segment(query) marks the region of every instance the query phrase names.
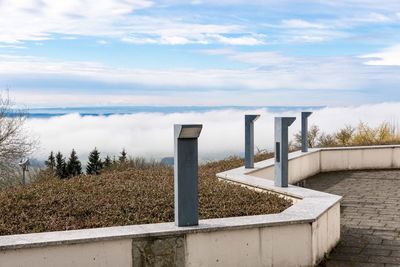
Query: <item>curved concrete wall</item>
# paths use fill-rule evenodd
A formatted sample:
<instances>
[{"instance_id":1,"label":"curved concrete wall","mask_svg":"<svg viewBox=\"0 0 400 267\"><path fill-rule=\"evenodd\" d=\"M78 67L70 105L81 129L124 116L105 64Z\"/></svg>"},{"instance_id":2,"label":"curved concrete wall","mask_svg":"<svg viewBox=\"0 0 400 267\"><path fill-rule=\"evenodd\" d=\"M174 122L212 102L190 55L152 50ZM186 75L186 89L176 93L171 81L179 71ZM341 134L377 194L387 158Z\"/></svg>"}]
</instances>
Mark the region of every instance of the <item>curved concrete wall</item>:
<instances>
[{"instance_id":1,"label":"curved concrete wall","mask_svg":"<svg viewBox=\"0 0 400 267\"><path fill-rule=\"evenodd\" d=\"M172 223L138 225L71 231L9 236L0 236L0 266L149 266L156 263L172 266L314 266L336 245L340 238L340 201L341 197L291 185L286 188L275 187L273 181L273 159L256 163L254 169L246 169L242 167L217 174L218 178L260 190L265 190L296 199L291 207L279 214L201 220L198 227L177 227ZM310 149L308 153L295 152L289 154L289 182L293 184L319 172L347 170L400 168L400 146L375 146L369 147L334 148Z\"/></svg>"},{"instance_id":2,"label":"curved concrete wall","mask_svg":"<svg viewBox=\"0 0 400 267\"><path fill-rule=\"evenodd\" d=\"M188 230L165 231L146 237L112 235L107 238L103 235L84 240L79 240L88 230L82 230L66 232L59 232L14 236L9 236L9 240L20 238L25 240L24 244L19 244L17 248L13 248L17 243L5 245L4 240L0 248L0 266L15 267L27 266L32 267L61 266L83 266L117 266L121 267L142 266L237 266L311 266L320 261L325 253L331 250L340 238L339 202L314 222L289 220L274 224L243 224L239 227L230 227L225 221L224 228L216 229L208 229L204 225L210 222L215 226L219 219L203 223L203 230ZM113 231L127 232L127 227L114 227ZM57 242L50 241L52 235L59 235ZM250 216L247 220L259 221L258 216ZM33 239L42 239L43 243L33 243ZM70 241L65 235L76 239ZM268 215L264 221L268 223ZM109 232L106 227L102 231Z\"/></svg>"},{"instance_id":3,"label":"curved concrete wall","mask_svg":"<svg viewBox=\"0 0 400 267\"><path fill-rule=\"evenodd\" d=\"M319 152L321 159L321 172L332 171L349 170L372 169L381 169L400 168L400 146L374 146L372 147L357 147L345 149L346 148L339 148L323 149Z\"/></svg>"},{"instance_id":4,"label":"curved concrete wall","mask_svg":"<svg viewBox=\"0 0 400 267\"><path fill-rule=\"evenodd\" d=\"M396 145L389 145L385 146L344 147L334 148L326 148L310 149L310 151L305 153L299 152L294 152L289 154L289 183L294 184L311 176L321 172L351 170L374 169L381 169L400 168L400 146ZM274 172L274 164L273 160L268 160L261 162L252 170L247 173L253 176L265 179L273 180Z\"/></svg>"}]
</instances>

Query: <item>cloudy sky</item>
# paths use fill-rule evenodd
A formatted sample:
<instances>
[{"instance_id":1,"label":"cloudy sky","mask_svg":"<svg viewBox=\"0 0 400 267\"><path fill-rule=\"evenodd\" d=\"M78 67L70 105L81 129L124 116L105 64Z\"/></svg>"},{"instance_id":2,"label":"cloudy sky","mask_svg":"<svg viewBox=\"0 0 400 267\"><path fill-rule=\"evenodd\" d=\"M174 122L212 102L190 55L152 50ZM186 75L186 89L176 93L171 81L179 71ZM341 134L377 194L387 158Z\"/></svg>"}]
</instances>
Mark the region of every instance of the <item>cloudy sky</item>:
<instances>
[{"instance_id":1,"label":"cloudy sky","mask_svg":"<svg viewBox=\"0 0 400 267\"><path fill-rule=\"evenodd\" d=\"M171 0L73 0L65 1L43 0L0 0L0 89L9 88L12 96L20 103L32 106L135 105L342 105L400 101L400 0L351 0L332 1L328 0L255 0L251 1L235 0L195 0L191 1Z\"/></svg>"}]
</instances>

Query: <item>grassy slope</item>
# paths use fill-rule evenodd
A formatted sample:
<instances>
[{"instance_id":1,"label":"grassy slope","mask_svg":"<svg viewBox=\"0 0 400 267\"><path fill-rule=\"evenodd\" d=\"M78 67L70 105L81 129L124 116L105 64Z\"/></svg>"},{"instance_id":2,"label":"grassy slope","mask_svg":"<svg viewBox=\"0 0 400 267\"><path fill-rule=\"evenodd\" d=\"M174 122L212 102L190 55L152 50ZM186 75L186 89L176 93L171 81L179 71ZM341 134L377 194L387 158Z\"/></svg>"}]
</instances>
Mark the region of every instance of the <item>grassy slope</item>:
<instances>
[{"instance_id":1,"label":"grassy slope","mask_svg":"<svg viewBox=\"0 0 400 267\"><path fill-rule=\"evenodd\" d=\"M135 224L166 222L173 221L173 171L167 168L138 169L127 167L116 170L108 171L98 176L82 176L67 180L60 180L53 178L43 179L24 187L11 188L0 192L0 235L100 227ZM286 200L275 195L253 191L239 186L220 181L215 177L215 173L243 165L243 160L236 158L209 163L200 167L199 174L199 186L200 218L209 218L254 215L280 212L291 205L290 201Z\"/></svg>"}]
</instances>

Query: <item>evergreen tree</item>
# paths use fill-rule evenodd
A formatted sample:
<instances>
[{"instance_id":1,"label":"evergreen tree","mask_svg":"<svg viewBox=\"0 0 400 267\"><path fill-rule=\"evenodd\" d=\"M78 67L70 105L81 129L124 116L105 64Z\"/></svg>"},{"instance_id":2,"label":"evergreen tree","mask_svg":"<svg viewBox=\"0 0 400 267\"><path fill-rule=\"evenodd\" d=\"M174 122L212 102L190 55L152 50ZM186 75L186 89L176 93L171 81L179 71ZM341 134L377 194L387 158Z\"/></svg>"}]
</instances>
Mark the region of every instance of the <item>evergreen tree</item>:
<instances>
[{"instance_id":1,"label":"evergreen tree","mask_svg":"<svg viewBox=\"0 0 400 267\"><path fill-rule=\"evenodd\" d=\"M120 154L119 159L119 163L126 163L127 159L127 154L124 148Z\"/></svg>"},{"instance_id":2,"label":"evergreen tree","mask_svg":"<svg viewBox=\"0 0 400 267\"><path fill-rule=\"evenodd\" d=\"M96 175L100 174L102 167L103 169L103 164L100 158L100 152L99 152L96 147L89 155L88 161L86 169L86 173L89 174L96 174Z\"/></svg>"},{"instance_id":3,"label":"evergreen tree","mask_svg":"<svg viewBox=\"0 0 400 267\"><path fill-rule=\"evenodd\" d=\"M70 155L67 165L67 172L68 176L76 176L82 174L82 168L81 163L78 158L76 154L76 151L73 149Z\"/></svg>"},{"instance_id":4,"label":"evergreen tree","mask_svg":"<svg viewBox=\"0 0 400 267\"><path fill-rule=\"evenodd\" d=\"M48 169L52 171L55 169L56 163L56 162L53 151L51 151L50 156L49 154L48 160L45 161L45 165L47 168Z\"/></svg>"},{"instance_id":5,"label":"evergreen tree","mask_svg":"<svg viewBox=\"0 0 400 267\"><path fill-rule=\"evenodd\" d=\"M63 179L67 177L68 175L66 170L66 166L65 159L61 153L62 152L58 152L56 155L55 160L55 165L56 175L61 179Z\"/></svg>"},{"instance_id":6,"label":"evergreen tree","mask_svg":"<svg viewBox=\"0 0 400 267\"><path fill-rule=\"evenodd\" d=\"M112 161L109 155L108 154L104 160L104 163L103 164L105 168L109 168L112 164Z\"/></svg>"}]
</instances>

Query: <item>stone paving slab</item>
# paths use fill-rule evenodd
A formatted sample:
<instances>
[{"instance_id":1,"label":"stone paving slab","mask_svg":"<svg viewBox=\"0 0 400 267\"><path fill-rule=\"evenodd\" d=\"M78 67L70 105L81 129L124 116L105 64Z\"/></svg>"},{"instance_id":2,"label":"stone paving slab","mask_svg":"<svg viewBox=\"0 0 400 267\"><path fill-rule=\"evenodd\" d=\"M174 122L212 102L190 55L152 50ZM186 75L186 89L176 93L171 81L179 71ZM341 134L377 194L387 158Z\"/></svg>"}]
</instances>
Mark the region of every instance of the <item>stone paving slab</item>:
<instances>
[{"instance_id":1,"label":"stone paving slab","mask_svg":"<svg viewBox=\"0 0 400 267\"><path fill-rule=\"evenodd\" d=\"M376 266L385 267L400 266L400 170L380 170L378 171L357 171L322 173L310 178L306 180L305 187L325 192L343 196L341 204L341 240L337 247L333 250L326 262L320 266L344 266L355 267L359 266L372 267Z\"/></svg>"}]
</instances>

